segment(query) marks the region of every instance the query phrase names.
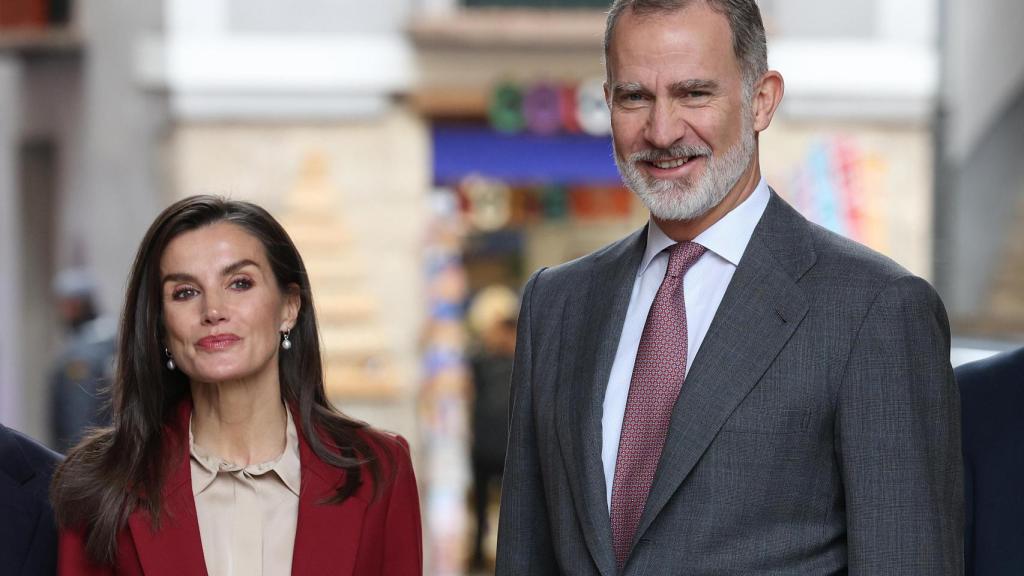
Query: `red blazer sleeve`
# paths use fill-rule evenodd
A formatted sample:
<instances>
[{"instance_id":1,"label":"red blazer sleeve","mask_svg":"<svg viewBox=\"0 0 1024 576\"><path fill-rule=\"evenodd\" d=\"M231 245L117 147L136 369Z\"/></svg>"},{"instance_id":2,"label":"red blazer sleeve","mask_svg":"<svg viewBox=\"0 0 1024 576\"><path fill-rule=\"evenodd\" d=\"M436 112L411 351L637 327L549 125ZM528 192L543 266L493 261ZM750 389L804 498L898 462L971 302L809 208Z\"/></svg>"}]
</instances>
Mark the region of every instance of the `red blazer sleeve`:
<instances>
[{"instance_id":1,"label":"red blazer sleeve","mask_svg":"<svg viewBox=\"0 0 1024 576\"><path fill-rule=\"evenodd\" d=\"M58 539L58 576L113 576L115 573L112 567L97 565L90 560L87 554L85 544L85 534L84 529L60 529Z\"/></svg>"},{"instance_id":2,"label":"red blazer sleeve","mask_svg":"<svg viewBox=\"0 0 1024 576\"><path fill-rule=\"evenodd\" d=\"M416 480L413 469L407 441L399 435L400 450L396 450L396 476L390 491L390 501L387 509L385 551L385 561L383 575L394 576L419 575L423 574L423 545L420 506Z\"/></svg>"},{"instance_id":3,"label":"red blazer sleeve","mask_svg":"<svg viewBox=\"0 0 1024 576\"><path fill-rule=\"evenodd\" d=\"M423 559L422 531L418 493L408 445L404 438L375 431L368 439L375 450L388 453L391 465L382 468L380 491L368 506L363 523L356 565L352 575L399 576L418 576L423 574ZM362 490L368 496L372 489L367 485Z\"/></svg>"},{"instance_id":4,"label":"red blazer sleeve","mask_svg":"<svg viewBox=\"0 0 1024 576\"><path fill-rule=\"evenodd\" d=\"M113 566L96 564L87 554L85 545L86 541L84 528L63 528L59 530L58 543L58 576L142 576L142 569L138 554L127 528L123 529L118 535L117 564Z\"/></svg>"}]
</instances>

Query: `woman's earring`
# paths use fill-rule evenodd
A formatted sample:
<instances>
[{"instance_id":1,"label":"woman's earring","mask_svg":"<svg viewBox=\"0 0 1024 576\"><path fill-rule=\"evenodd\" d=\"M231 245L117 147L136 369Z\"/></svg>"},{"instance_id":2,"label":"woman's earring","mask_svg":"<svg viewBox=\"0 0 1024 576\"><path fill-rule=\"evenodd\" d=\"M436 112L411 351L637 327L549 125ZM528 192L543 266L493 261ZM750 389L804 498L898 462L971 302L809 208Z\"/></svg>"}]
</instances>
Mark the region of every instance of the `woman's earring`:
<instances>
[{"instance_id":1,"label":"woman's earring","mask_svg":"<svg viewBox=\"0 0 1024 576\"><path fill-rule=\"evenodd\" d=\"M167 358L166 365L167 369L172 371L175 370L176 366L170 353L166 347L164 351Z\"/></svg>"},{"instance_id":2,"label":"woman's earring","mask_svg":"<svg viewBox=\"0 0 1024 576\"><path fill-rule=\"evenodd\" d=\"M281 343L281 347L285 350L289 350L292 348L292 344L290 340L290 330L286 330L282 332L283 339Z\"/></svg>"}]
</instances>

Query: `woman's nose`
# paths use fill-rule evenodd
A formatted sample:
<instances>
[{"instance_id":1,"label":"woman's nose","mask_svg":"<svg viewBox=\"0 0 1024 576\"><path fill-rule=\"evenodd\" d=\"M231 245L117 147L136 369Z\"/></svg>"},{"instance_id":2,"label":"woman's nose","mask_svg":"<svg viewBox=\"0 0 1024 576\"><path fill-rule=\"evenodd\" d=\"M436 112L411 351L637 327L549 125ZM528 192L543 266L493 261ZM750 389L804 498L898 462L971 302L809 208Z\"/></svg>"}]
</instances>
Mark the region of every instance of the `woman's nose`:
<instances>
[{"instance_id":1,"label":"woman's nose","mask_svg":"<svg viewBox=\"0 0 1024 576\"><path fill-rule=\"evenodd\" d=\"M221 303L207 300L203 312L203 320L204 324L216 324L226 319L226 315L224 313L224 309Z\"/></svg>"}]
</instances>

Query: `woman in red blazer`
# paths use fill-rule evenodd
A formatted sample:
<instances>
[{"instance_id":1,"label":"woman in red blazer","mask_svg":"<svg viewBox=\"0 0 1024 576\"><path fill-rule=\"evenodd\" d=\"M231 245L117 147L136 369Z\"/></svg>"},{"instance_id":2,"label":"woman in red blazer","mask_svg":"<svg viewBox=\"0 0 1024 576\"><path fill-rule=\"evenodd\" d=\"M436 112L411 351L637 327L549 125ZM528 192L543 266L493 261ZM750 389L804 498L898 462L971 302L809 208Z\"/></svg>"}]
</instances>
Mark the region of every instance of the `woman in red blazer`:
<instances>
[{"instance_id":1,"label":"woman in red blazer","mask_svg":"<svg viewBox=\"0 0 1024 576\"><path fill-rule=\"evenodd\" d=\"M55 475L51 492L60 525L58 572L64 575L152 575L249 574L413 575L422 573L422 543L418 495L406 440L371 428L337 413L326 400L316 319L305 265L287 233L265 210L252 204L198 195L173 204L156 219L143 240L131 272L119 339L117 376L113 384L113 427L96 431L73 449ZM222 491L215 497L199 497L206 488L193 491L195 478ZM238 542L257 542L254 550Z\"/></svg>"}]
</instances>

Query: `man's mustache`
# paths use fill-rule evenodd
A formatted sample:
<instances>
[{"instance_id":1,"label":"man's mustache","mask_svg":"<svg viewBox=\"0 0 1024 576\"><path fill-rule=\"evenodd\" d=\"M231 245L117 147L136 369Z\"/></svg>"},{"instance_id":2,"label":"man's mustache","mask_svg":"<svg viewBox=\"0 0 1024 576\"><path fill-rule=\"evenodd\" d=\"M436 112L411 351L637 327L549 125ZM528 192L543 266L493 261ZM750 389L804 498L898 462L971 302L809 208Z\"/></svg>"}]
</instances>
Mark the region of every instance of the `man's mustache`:
<instances>
[{"instance_id":1,"label":"man's mustache","mask_svg":"<svg viewBox=\"0 0 1024 576\"><path fill-rule=\"evenodd\" d=\"M671 159L685 157L689 158L705 156L710 156L712 152L709 146L691 145L679 145L666 149L654 149L642 150L634 153L629 156L630 162L654 162Z\"/></svg>"}]
</instances>

